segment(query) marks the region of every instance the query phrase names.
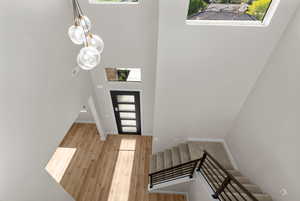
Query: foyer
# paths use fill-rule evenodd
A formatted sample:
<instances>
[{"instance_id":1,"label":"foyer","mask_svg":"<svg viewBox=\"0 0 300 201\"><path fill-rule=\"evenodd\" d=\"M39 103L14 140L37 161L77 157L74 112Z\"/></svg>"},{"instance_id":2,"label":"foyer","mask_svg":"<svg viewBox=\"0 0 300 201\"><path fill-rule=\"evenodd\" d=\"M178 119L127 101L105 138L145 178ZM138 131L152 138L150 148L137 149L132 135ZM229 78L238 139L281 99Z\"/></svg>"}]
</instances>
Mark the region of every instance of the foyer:
<instances>
[{"instance_id":1,"label":"foyer","mask_svg":"<svg viewBox=\"0 0 300 201\"><path fill-rule=\"evenodd\" d=\"M50 175L62 175L60 181L57 180L66 191L77 201L187 201L184 195L173 194L147 193L149 167L149 163L151 154L152 141L152 137L148 136L122 135L109 135L106 141L101 141L98 134L95 124L74 123L73 125L59 146L58 150L63 148L76 149L75 153L70 161L66 170L62 171L61 167L65 161L61 159L60 155L54 154L47 167L51 167L48 171Z\"/></svg>"}]
</instances>

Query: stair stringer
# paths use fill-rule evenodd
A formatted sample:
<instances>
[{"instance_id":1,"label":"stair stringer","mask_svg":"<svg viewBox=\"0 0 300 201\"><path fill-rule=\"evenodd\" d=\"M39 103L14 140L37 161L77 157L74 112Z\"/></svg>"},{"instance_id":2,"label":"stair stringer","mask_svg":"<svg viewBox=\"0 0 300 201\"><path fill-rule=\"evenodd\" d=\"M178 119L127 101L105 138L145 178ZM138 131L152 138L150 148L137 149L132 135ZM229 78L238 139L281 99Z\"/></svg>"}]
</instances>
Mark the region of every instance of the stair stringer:
<instances>
[{"instance_id":1,"label":"stair stringer","mask_svg":"<svg viewBox=\"0 0 300 201\"><path fill-rule=\"evenodd\" d=\"M193 178L185 177L183 178L182 178L167 182L160 184L154 185L151 189L149 185L148 184L148 189L149 193L165 193L180 194L184 194L186 195L188 193L190 184L196 180Z\"/></svg>"},{"instance_id":2,"label":"stair stringer","mask_svg":"<svg viewBox=\"0 0 300 201\"><path fill-rule=\"evenodd\" d=\"M149 189L149 193L158 193L177 194L182 194L186 196L187 201L191 200L192 201L196 200L207 201L215 201L212 196L214 193L206 182L201 173L196 171L193 178L191 179L188 177L176 180L171 182L167 182L163 184L158 185L152 189L148 188Z\"/></svg>"}]
</instances>

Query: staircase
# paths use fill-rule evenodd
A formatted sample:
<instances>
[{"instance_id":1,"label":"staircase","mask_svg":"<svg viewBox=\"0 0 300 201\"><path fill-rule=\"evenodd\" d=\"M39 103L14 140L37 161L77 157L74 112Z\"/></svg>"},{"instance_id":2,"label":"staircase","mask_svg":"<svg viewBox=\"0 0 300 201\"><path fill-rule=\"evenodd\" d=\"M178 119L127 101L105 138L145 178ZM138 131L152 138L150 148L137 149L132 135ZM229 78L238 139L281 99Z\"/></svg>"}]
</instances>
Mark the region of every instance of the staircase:
<instances>
[{"instance_id":1,"label":"staircase","mask_svg":"<svg viewBox=\"0 0 300 201\"><path fill-rule=\"evenodd\" d=\"M150 189L163 183L167 184L183 178L192 178L194 175L196 170L201 174L211 188L214 193L213 198L223 201L273 201L270 195L264 193L258 186L254 184L246 177L242 175L239 171L234 169L225 150L222 143L216 142L187 142L158 153L152 155L150 163Z\"/></svg>"},{"instance_id":2,"label":"staircase","mask_svg":"<svg viewBox=\"0 0 300 201\"><path fill-rule=\"evenodd\" d=\"M150 173L152 173L175 166L197 159L190 155L189 147L188 144L179 144L179 145L170 149L166 149L164 152L160 152L156 154L153 154L151 157ZM200 158L201 156L197 157Z\"/></svg>"}]
</instances>

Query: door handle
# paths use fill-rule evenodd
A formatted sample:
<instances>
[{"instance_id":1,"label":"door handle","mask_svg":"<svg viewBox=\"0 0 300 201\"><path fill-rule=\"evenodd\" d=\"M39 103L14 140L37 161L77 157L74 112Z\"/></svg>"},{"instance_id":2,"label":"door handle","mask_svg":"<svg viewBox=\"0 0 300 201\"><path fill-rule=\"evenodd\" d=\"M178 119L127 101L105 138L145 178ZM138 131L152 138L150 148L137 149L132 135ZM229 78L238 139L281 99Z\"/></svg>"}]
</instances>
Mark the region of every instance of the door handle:
<instances>
[{"instance_id":1,"label":"door handle","mask_svg":"<svg viewBox=\"0 0 300 201\"><path fill-rule=\"evenodd\" d=\"M118 112L118 107L115 107L115 111Z\"/></svg>"}]
</instances>

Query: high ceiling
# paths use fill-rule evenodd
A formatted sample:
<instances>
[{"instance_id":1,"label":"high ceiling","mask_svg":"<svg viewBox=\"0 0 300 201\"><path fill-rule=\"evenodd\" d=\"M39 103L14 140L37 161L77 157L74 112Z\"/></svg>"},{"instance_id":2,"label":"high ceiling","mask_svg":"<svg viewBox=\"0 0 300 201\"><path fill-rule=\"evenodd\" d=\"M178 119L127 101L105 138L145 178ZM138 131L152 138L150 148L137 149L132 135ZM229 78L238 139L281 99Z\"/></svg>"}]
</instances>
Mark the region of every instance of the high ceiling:
<instances>
[{"instance_id":1,"label":"high ceiling","mask_svg":"<svg viewBox=\"0 0 300 201\"><path fill-rule=\"evenodd\" d=\"M95 92L98 98L103 126L107 133L117 133L117 129L109 91L118 89L135 90L141 91L142 133L150 135L153 133L154 88L155 84L156 55L157 49L158 9L158 0L153 0L149 1L141 0L140 4L92 4L82 1L82 6L87 12L91 19L95 22L93 29L95 33L99 33L105 42L105 49L103 53L103 58L100 67L92 71L92 77L95 88ZM104 73L104 67L142 68L142 83L127 83L107 82Z\"/></svg>"},{"instance_id":2,"label":"high ceiling","mask_svg":"<svg viewBox=\"0 0 300 201\"><path fill-rule=\"evenodd\" d=\"M101 66L92 72L92 76L105 130L109 133L117 133L116 125L109 93L110 89L133 89L142 91L142 132L146 135L153 135L158 139L155 144L156 150L169 146L187 138L223 138L228 131L267 61L269 56L276 45L298 4L298 0L289 0L281 1L269 26L264 27L258 26L187 25L185 21L189 1L155 1L141 0L139 4L128 4L116 5L83 3L83 7L94 22L94 30L102 36L105 42L105 49ZM104 75L103 67L137 67L142 69L142 83L108 83Z\"/></svg>"},{"instance_id":3,"label":"high ceiling","mask_svg":"<svg viewBox=\"0 0 300 201\"><path fill-rule=\"evenodd\" d=\"M0 169L0 200L19 201L54 201L59 200L72 201L71 197L60 188L47 174L44 168L55 149L77 116L80 109L94 90L97 97L104 129L110 133L117 133L109 92L110 89L132 89L142 91L142 134L154 135L156 150L175 143L179 140L189 138L221 138L225 136L258 77L296 8L299 0L282 0L269 27L221 26L191 26L185 24L188 0L169 1L165 0L140 0L140 4L104 5L89 4L88 0L79 0L82 6L93 22L93 32L98 33L104 38L105 46L101 66L90 73L94 84L92 88L89 73L81 71L75 78L71 76L72 69L76 66L76 56L80 47L71 44L66 32L72 21L72 12L71 1L53 0L43 1L27 0L25 1L2 1L0 5L1 42L0 51L1 100L0 153L1 162ZM128 84L110 83L106 82L103 67L138 67L142 69L142 83Z\"/></svg>"}]
</instances>

